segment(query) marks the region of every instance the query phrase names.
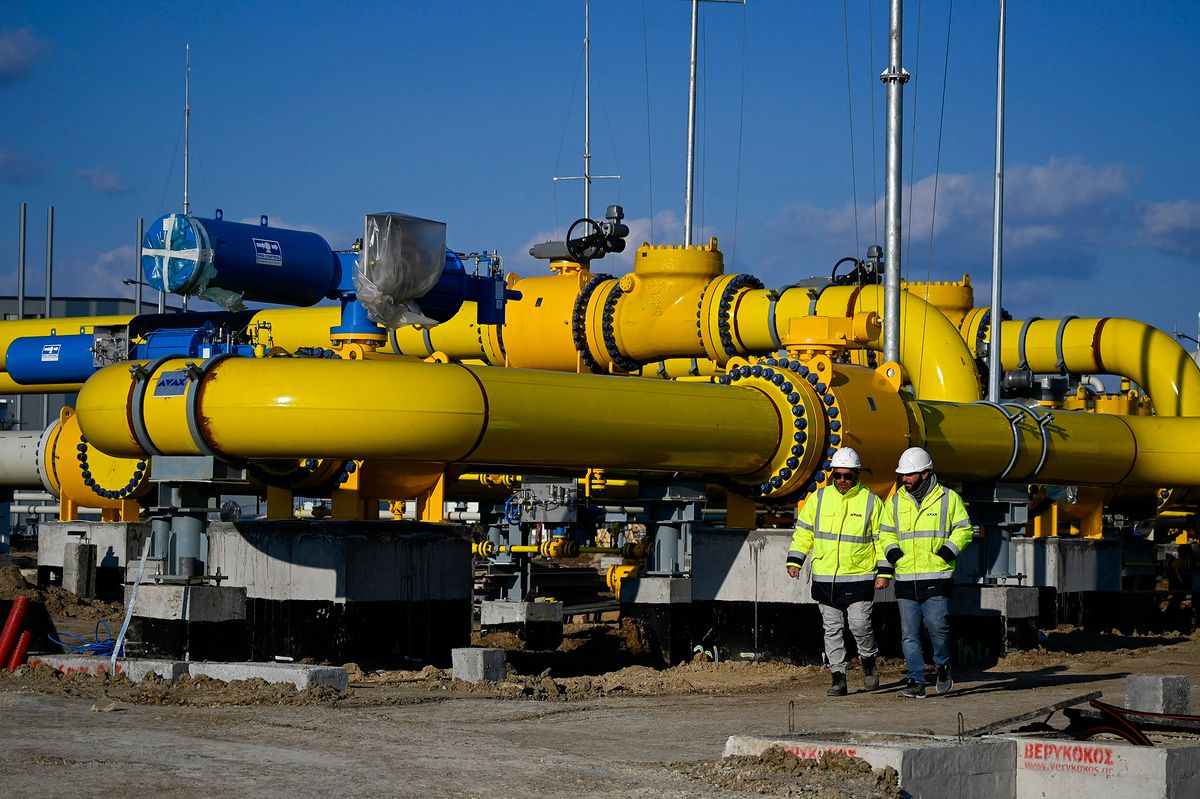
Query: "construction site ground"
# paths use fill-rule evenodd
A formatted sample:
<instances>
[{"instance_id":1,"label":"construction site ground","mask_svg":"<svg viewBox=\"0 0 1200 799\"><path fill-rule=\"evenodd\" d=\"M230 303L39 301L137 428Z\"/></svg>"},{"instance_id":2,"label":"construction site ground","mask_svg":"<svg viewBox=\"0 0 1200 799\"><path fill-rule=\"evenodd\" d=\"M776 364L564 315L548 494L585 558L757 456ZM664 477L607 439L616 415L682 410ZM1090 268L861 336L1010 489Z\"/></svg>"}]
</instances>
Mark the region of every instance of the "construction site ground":
<instances>
[{"instance_id":1,"label":"construction site ground","mask_svg":"<svg viewBox=\"0 0 1200 799\"><path fill-rule=\"evenodd\" d=\"M831 737L853 730L954 735L961 722L969 728L1096 690L1120 705L1126 674L1184 674L1200 687L1200 636L1089 633L1066 627L1047 633L1039 650L1012 654L987 669L957 673L954 693L915 701L896 697L904 673L900 660L884 660L882 689L829 699L827 670L776 663L694 662L667 669L652 668L640 629L628 623L569 625L562 645L554 652L527 652L509 635L475 639L475 643L509 649L510 676L504 682L469 685L434 667L413 671L376 670L349 663L350 689L343 693L251 682L226 684L201 678L131 684L123 677L61 676L43 667L0 672L0 724L6 742L0 753L0 794L6 797L123 794L209 797L213 795L395 797L655 797L801 796L864 799L898 796L895 775L838 754L813 764L776 751L756 758L720 758L729 735L787 733L792 702L795 729ZM83 634L120 609L53 596L56 624ZM862 688L856 664L850 674L852 688Z\"/></svg>"}]
</instances>

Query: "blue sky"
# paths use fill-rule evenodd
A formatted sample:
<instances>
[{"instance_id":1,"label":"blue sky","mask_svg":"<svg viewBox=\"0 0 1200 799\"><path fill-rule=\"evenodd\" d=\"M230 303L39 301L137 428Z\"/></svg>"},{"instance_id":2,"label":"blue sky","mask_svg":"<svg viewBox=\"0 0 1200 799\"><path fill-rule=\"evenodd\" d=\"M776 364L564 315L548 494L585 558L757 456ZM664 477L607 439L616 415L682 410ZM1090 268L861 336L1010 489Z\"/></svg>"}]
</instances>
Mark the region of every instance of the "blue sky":
<instances>
[{"instance_id":1,"label":"blue sky","mask_svg":"<svg viewBox=\"0 0 1200 799\"><path fill-rule=\"evenodd\" d=\"M191 211L204 217L220 206L228 219L256 219L322 232L335 248L349 246L368 212L392 210L443 220L453 249L499 249L507 269L528 275L545 271L525 251L582 215L581 184L552 182L553 175L578 175L582 156L582 0L462 2L196 4L5 2L0 29L0 293L15 292L18 203L29 202L29 282L41 292L46 205L56 206L56 294L128 293L136 221L181 208L183 45L192 45ZM1191 79L1200 3L1009 2L1005 306L1016 316L1129 316L1196 336L1200 296L1200 160L1193 142L1200 127L1200 93ZM887 2L811 3L751 0L747 6L702 4L697 228L720 239L729 271L751 272L773 286L829 271L834 261L877 241L883 179L883 89L877 77L886 62ZM954 279L969 271L985 303L991 255L995 3L957 2L947 34L949 2L908 0L904 65L914 76L905 91L906 274L913 279ZM685 0L605 0L592 8L593 173L623 175L593 186L593 214L615 201L623 204L637 240L682 240L689 6ZM626 272L628 257L598 263L598 271Z\"/></svg>"}]
</instances>

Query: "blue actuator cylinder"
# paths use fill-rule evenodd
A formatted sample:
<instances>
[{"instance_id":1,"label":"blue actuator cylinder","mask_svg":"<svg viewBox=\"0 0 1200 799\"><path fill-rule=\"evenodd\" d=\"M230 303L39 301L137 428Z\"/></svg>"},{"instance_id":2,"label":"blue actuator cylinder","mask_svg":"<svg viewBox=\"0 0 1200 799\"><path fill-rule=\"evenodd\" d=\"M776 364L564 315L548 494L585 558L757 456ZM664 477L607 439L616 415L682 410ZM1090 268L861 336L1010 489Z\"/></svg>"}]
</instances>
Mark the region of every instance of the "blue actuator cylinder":
<instances>
[{"instance_id":1,"label":"blue actuator cylinder","mask_svg":"<svg viewBox=\"0 0 1200 799\"><path fill-rule=\"evenodd\" d=\"M143 240L142 270L151 286L157 289L184 295L198 294L218 302L222 292L246 300L308 307L328 296L340 281L340 264L326 241L318 234L267 226L265 215L259 225L223 221L219 216L213 219L174 214L164 215L148 227Z\"/></svg>"},{"instance_id":2,"label":"blue actuator cylinder","mask_svg":"<svg viewBox=\"0 0 1200 799\"><path fill-rule=\"evenodd\" d=\"M17 383L23 385L37 385L82 382L87 380L95 371L92 348L94 343L94 336L85 334L71 335L24 337L13 339L6 352L6 369L11 378Z\"/></svg>"}]
</instances>

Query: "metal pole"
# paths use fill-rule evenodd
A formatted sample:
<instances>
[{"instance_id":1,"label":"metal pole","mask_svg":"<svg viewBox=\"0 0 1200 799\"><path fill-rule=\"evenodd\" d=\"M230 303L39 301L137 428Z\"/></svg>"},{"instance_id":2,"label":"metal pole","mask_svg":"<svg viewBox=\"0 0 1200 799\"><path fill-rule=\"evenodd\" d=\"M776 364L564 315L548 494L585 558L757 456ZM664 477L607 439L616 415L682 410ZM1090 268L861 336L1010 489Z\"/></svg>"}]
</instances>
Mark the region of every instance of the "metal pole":
<instances>
[{"instance_id":1,"label":"metal pole","mask_svg":"<svg viewBox=\"0 0 1200 799\"><path fill-rule=\"evenodd\" d=\"M47 207L46 250L45 288L44 301L44 319L52 319L52 300L54 229L54 206ZM50 398L49 394L44 394L42 405L42 429L48 426L50 413L49 408Z\"/></svg>"},{"instance_id":2,"label":"metal pole","mask_svg":"<svg viewBox=\"0 0 1200 799\"><path fill-rule=\"evenodd\" d=\"M143 283L141 279L141 272L140 267L142 255L142 243L144 231L144 219L140 217L137 222L135 250L133 283L135 291L134 303L135 315L141 315L143 298L142 293Z\"/></svg>"},{"instance_id":3,"label":"metal pole","mask_svg":"<svg viewBox=\"0 0 1200 799\"><path fill-rule=\"evenodd\" d=\"M27 218L27 203L20 203L19 220L18 278L16 316L18 320L23 319L25 312L26 246ZM23 416L23 397L19 394L16 398L15 411L15 429L24 429Z\"/></svg>"},{"instance_id":4,"label":"metal pole","mask_svg":"<svg viewBox=\"0 0 1200 799\"><path fill-rule=\"evenodd\" d=\"M184 161L184 178L183 211L185 215L189 213L189 199L188 195L189 181L189 155L190 111L190 45L185 45L185 98Z\"/></svg>"},{"instance_id":5,"label":"metal pole","mask_svg":"<svg viewBox=\"0 0 1200 799\"><path fill-rule=\"evenodd\" d=\"M891 0L891 13L889 37L889 66L881 76L881 80L886 86L885 235L885 277L884 356L887 361L898 361L900 344L901 216L902 212L901 199L903 88L909 77L902 67L902 0Z\"/></svg>"},{"instance_id":6,"label":"metal pole","mask_svg":"<svg viewBox=\"0 0 1200 799\"><path fill-rule=\"evenodd\" d=\"M1000 401L1002 372L1001 347L1002 307L1001 302L1004 145L1005 43L1006 33L1005 0L999 0L999 28L998 32L995 149L994 203L990 332L988 355L988 399L992 402Z\"/></svg>"},{"instance_id":7,"label":"metal pole","mask_svg":"<svg viewBox=\"0 0 1200 799\"><path fill-rule=\"evenodd\" d=\"M693 242L694 169L695 155L695 134L697 79L697 41L699 0L692 0L691 37L689 104L687 147L684 245L691 246Z\"/></svg>"},{"instance_id":8,"label":"metal pole","mask_svg":"<svg viewBox=\"0 0 1200 799\"><path fill-rule=\"evenodd\" d=\"M591 220L590 207L590 189L591 185L590 164L591 155L590 150L590 15L589 2L585 1L585 37L584 41L585 55L585 145L583 179L585 192L584 201L584 217Z\"/></svg>"}]
</instances>

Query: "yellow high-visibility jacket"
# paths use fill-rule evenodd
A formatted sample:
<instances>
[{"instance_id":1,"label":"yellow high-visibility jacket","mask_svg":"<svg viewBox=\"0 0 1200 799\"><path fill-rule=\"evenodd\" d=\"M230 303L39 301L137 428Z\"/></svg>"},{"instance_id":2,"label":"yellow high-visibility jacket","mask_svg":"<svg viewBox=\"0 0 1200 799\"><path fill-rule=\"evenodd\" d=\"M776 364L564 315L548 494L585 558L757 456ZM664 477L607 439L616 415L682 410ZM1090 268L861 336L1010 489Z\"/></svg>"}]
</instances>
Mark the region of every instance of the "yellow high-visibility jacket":
<instances>
[{"instance_id":1,"label":"yellow high-visibility jacket","mask_svg":"<svg viewBox=\"0 0 1200 799\"><path fill-rule=\"evenodd\" d=\"M894 565L898 596L904 584L932 580L947 581L947 586L952 584L954 561L972 540L974 531L963 501L958 493L938 483L931 488L919 505L904 487L900 487L884 505L880 527L880 543L885 557L897 548L904 553ZM936 554L944 545L953 555L949 563Z\"/></svg>"},{"instance_id":2,"label":"yellow high-visibility jacket","mask_svg":"<svg viewBox=\"0 0 1200 799\"><path fill-rule=\"evenodd\" d=\"M787 566L802 567L811 552L812 566L812 593L814 600L828 604L872 599L874 595L874 580L880 566L890 571L879 544L879 528L883 502L864 485L859 482L843 496L832 486L823 487L808 499L800 512L787 557Z\"/></svg>"}]
</instances>

